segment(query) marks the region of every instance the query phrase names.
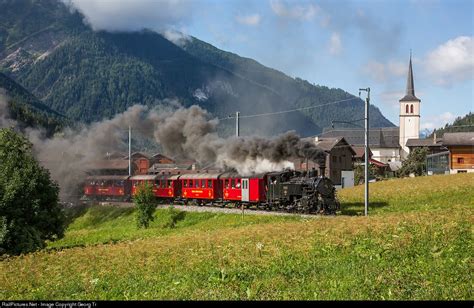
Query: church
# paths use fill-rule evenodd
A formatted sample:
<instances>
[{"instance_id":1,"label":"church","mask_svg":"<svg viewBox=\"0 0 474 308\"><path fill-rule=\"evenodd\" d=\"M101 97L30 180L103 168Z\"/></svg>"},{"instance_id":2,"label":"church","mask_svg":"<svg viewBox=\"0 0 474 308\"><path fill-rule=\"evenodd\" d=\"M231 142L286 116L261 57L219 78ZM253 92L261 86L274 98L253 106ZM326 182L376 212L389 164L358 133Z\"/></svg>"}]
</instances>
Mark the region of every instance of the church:
<instances>
[{"instance_id":1,"label":"church","mask_svg":"<svg viewBox=\"0 0 474 308\"><path fill-rule=\"evenodd\" d=\"M407 157L411 149L419 146L440 147L441 145L435 141L419 138L420 126L420 122L421 100L415 94L412 60L410 53L406 90L405 94L399 101L400 108L399 117L399 127L370 128L369 133L369 146L372 153L371 159L384 164L388 164L392 167L400 166L400 162ZM332 138L343 137L352 147L364 147L365 141L365 134L364 129L344 128L338 129L325 129L322 134L318 136L318 140L323 140L327 138Z\"/></svg>"}]
</instances>

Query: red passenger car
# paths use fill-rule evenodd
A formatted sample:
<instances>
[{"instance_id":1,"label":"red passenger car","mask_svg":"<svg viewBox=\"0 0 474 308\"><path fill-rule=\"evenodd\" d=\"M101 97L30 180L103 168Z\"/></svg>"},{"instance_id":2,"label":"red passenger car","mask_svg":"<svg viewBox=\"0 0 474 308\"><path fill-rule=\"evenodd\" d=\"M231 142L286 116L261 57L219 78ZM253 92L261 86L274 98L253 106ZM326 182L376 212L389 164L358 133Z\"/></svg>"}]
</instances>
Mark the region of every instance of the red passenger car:
<instances>
[{"instance_id":1,"label":"red passenger car","mask_svg":"<svg viewBox=\"0 0 474 308\"><path fill-rule=\"evenodd\" d=\"M91 199L106 200L115 200L120 201L129 199L130 193L130 183L128 180L129 176L119 175L105 175L101 176L91 176L87 178L85 188L85 196Z\"/></svg>"},{"instance_id":2,"label":"red passenger car","mask_svg":"<svg viewBox=\"0 0 474 308\"><path fill-rule=\"evenodd\" d=\"M137 175L130 178L132 185L132 197L136 194L138 187L146 182L152 186L154 195L158 198L169 199L176 198L174 197L179 196L179 184L177 180L177 176L161 175Z\"/></svg>"},{"instance_id":3,"label":"red passenger car","mask_svg":"<svg viewBox=\"0 0 474 308\"><path fill-rule=\"evenodd\" d=\"M246 203L262 203L266 201L266 187L265 189L266 178L265 174L248 177L242 177L236 173L223 173L220 177L222 188L223 186L223 201L238 201Z\"/></svg>"},{"instance_id":4,"label":"red passenger car","mask_svg":"<svg viewBox=\"0 0 474 308\"><path fill-rule=\"evenodd\" d=\"M184 174L179 177L179 181L181 185L181 197L187 200L192 199L204 201L205 200L216 200L222 198L222 189L221 184L219 180L219 174L203 173L198 173L196 174Z\"/></svg>"},{"instance_id":5,"label":"red passenger car","mask_svg":"<svg viewBox=\"0 0 474 308\"><path fill-rule=\"evenodd\" d=\"M241 177L237 173L233 172L227 172L220 175L219 179L223 188L223 201L241 201L242 199Z\"/></svg>"}]
</instances>

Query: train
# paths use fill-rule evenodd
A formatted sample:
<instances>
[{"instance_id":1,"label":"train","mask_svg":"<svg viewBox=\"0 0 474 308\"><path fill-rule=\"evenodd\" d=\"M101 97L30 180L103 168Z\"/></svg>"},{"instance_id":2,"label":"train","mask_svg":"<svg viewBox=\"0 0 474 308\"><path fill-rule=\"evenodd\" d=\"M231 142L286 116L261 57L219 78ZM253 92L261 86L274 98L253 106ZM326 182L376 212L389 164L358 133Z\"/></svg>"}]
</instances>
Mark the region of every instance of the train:
<instances>
[{"instance_id":1,"label":"train","mask_svg":"<svg viewBox=\"0 0 474 308\"><path fill-rule=\"evenodd\" d=\"M303 172L291 170L285 170L277 172L269 172L246 177L231 171L216 173L201 172L197 173L174 174L168 173L127 176L123 175L100 175L87 177L84 187L84 200L91 201L120 201L131 202L140 185L147 183L152 185L153 193L159 203L225 207L229 205L272 211L283 211L296 213L319 214L334 214L339 210L340 205L336 197L335 187L330 179L324 176L318 176L316 171ZM324 175L324 169L319 173Z\"/></svg>"}]
</instances>

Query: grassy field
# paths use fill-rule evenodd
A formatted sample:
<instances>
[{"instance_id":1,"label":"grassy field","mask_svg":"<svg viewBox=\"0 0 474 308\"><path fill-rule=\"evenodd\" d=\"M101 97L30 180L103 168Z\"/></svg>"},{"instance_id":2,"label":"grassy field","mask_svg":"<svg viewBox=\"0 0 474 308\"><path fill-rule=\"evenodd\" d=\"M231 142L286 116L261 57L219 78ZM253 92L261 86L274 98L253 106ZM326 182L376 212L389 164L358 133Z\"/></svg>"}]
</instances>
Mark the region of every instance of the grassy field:
<instances>
[{"instance_id":1,"label":"grassy field","mask_svg":"<svg viewBox=\"0 0 474 308\"><path fill-rule=\"evenodd\" d=\"M166 224L172 214L166 209L156 211L156 219L148 230L136 230L132 209L109 207L94 207L77 212L64 238L49 244L46 250L17 257L10 257L0 262L0 296L1 300L16 299L227 299L438 299L474 299L473 293L472 226L474 218L474 173L384 181L370 185L372 205L369 210L370 217L359 216L363 211L363 186L340 191L338 195L343 204L341 214L336 217L261 216L224 214L183 212L179 217L175 228L167 228Z\"/></svg>"}]
</instances>

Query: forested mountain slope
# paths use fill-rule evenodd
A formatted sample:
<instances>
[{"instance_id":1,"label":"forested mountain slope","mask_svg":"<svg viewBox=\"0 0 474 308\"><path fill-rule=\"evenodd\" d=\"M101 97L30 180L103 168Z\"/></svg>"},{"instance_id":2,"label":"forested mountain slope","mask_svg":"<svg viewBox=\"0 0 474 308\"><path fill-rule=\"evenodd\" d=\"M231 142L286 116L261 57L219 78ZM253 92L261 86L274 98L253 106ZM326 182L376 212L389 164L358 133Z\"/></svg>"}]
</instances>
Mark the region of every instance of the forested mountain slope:
<instances>
[{"instance_id":1,"label":"forested mountain slope","mask_svg":"<svg viewBox=\"0 0 474 308\"><path fill-rule=\"evenodd\" d=\"M300 79L293 79L280 72L264 67L255 61L222 51L206 43L193 38L183 46L175 45L158 33L146 30L139 32L120 33L96 32L82 22L83 17L77 12L73 12L62 2L54 0L16 0L0 2L0 70L13 78L49 106L76 121L89 122L112 116L137 103L149 105L169 104L171 100L176 100L186 107L196 103L221 119L240 110L242 115L271 112L318 105L351 98L352 100L327 107L257 118L241 119L242 135L254 134L271 135L293 129L304 136L317 134L333 120L353 120L363 117L363 101L342 90L313 85ZM371 122L373 127L394 126L373 106L371 112ZM221 126L222 132L229 134L233 132L233 121L227 120Z\"/></svg>"}]
</instances>

